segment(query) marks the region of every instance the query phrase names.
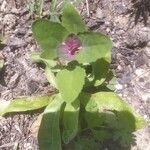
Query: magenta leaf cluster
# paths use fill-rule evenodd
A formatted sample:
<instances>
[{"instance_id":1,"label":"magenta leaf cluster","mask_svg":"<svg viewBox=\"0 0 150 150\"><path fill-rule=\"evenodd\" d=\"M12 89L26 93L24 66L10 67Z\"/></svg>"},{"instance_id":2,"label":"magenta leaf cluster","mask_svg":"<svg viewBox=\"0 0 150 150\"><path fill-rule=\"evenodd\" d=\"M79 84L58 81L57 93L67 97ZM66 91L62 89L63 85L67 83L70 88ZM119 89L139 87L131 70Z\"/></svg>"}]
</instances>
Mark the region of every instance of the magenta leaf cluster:
<instances>
[{"instance_id":1,"label":"magenta leaf cluster","mask_svg":"<svg viewBox=\"0 0 150 150\"><path fill-rule=\"evenodd\" d=\"M80 49L82 45L80 40L78 36L73 34L72 34L68 36L63 43L62 42L59 48L59 53L61 58L62 57L66 59L71 60L75 59L75 55Z\"/></svg>"}]
</instances>

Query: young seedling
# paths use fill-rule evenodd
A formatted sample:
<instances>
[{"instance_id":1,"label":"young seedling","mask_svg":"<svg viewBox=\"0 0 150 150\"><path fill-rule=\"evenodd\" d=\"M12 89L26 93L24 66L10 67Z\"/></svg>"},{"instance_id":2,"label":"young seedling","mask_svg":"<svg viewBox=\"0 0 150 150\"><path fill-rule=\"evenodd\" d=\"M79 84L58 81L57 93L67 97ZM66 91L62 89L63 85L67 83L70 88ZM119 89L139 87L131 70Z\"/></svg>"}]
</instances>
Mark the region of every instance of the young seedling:
<instances>
[{"instance_id":1,"label":"young seedling","mask_svg":"<svg viewBox=\"0 0 150 150\"><path fill-rule=\"evenodd\" d=\"M79 14L71 3L67 3L64 8L59 23L54 22L44 19L39 19L34 22L32 26L33 35L39 45L43 51L40 53L34 53L31 58L35 61L39 61L45 64L45 73L47 78L51 85L56 89L54 94L50 96L31 98L27 100L15 100L7 104L3 103L3 108L0 112L0 116L8 112L33 110L42 107L46 107L44 111L38 133L39 150L56 150L67 149L67 144L71 145L71 149L76 150L82 149L83 150L94 150L99 149L97 140L104 141L110 139L119 141L124 144L130 144L132 141L132 133L137 129L143 127L144 121L142 117L138 114L124 101L115 93L113 91L112 84L109 85L114 78L113 72L110 68L112 43L109 37L102 33L89 31ZM22 106L25 101L26 105ZM32 102L32 105L28 103Z\"/></svg>"}]
</instances>

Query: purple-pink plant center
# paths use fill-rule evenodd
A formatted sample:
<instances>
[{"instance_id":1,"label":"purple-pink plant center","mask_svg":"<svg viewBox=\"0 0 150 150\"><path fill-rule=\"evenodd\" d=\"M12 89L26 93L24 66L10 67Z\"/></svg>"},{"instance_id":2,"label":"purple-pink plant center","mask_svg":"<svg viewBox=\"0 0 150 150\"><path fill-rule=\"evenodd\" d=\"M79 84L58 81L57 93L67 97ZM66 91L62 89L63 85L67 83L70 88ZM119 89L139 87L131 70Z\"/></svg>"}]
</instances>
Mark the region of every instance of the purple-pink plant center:
<instances>
[{"instance_id":1,"label":"purple-pink plant center","mask_svg":"<svg viewBox=\"0 0 150 150\"><path fill-rule=\"evenodd\" d=\"M73 35L69 36L65 41L65 45L66 47L65 48L67 49L65 49L69 54L74 55L77 50L78 52L80 45L81 47L81 43L79 38L77 37L79 36Z\"/></svg>"},{"instance_id":2,"label":"purple-pink plant center","mask_svg":"<svg viewBox=\"0 0 150 150\"><path fill-rule=\"evenodd\" d=\"M78 36L73 34L72 34L70 35L69 35L61 45L61 48L60 46L63 55L69 59L74 59L74 57L76 53L79 49L81 46L81 42Z\"/></svg>"}]
</instances>

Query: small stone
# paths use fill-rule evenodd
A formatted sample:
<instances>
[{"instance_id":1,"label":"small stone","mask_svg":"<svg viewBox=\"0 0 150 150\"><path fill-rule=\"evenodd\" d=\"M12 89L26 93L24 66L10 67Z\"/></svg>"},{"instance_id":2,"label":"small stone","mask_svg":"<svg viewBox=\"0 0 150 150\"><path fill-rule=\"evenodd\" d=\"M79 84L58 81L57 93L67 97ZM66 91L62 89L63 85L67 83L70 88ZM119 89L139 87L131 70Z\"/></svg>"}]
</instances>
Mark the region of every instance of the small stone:
<instances>
[{"instance_id":1,"label":"small stone","mask_svg":"<svg viewBox=\"0 0 150 150\"><path fill-rule=\"evenodd\" d=\"M142 76L144 74L145 70L140 68L138 69L136 69L135 74L138 76Z\"/></svg>"},{"instance_id":2,"label":"small stone","mask_svg":"<svg viewBox=\"0 0 150 150\"><path fill-rule=\"evenodd\" d=\"M3 24L9 25L9 28L12 28L13 26L14 24L15 26L16 20L17 19L15 15L11 14L6 14L3 19Z\"/></svg>"},{"instance_id":3,"label":"small stone","mask_svg":"<svg viewBox=\"0 0 150 150\"><path fill-rule=\"evenodd\" d=\"M150 47L150 40L147 44L148 47Z\"/></svg>"},{"instance_id":4,"label":"small stone","mask_svg":"<svg viewBox=\"0 0 150 150\"><path fill-rule=\"evenodd\" d=\"M148 27L143 27L141 30L145 32L150 32L150 28Z\"/></svg>"},{"instance_id":5,"label":"small stone","mask_svg":"<svg viewBox=\"0 0 150 150\"><path fill-rule=\"evenodd\" d=\"M6 10L7 2L4 0L1 5L0 10L0 11L5 12Z\"/></svg>"},{"instance_id":6,"label":"small stone","mask_svg":"<svg viewBox=\"0 0 150 150\"><path fill-rule=\"evenodd\" d=\"M116 84L115 88L118 90L122 90L123 88L124 87L120 84Z\"/></svg>"},{"instance_id":7,"label":"small stone","mask_svg":"<svg viewBox=\"0 0 150 150\"><path fill-rule=\"evenodd\" d=\"M149 116L145 115L142 117L147 120L149 118L147 117Z\"/></svg>"},{"instance_id":8,"label":"small stone","mask_svg":"<svg viewBox=\"0 0 150 150\"><path fill-rule=\"evenodd\" d=\"M13 75L9 80L8 87L11 88L12 88L17 85L18 80L19 78L19 74L17 73Z\"/></svg>"},{"instance_id":9,"label":"small stone","mask_svg":"<svg viewBox=\"0 0 150 150\"><path fill-rule=\"evenodd\" d=\"M18 14L19 14L18 8L17 10L15 7L11 9L11 13Z\"/></svg>"},{"instance_id":10,"label":"small stone","mask_svg":"<svg viewBox=\"0 0 150 150\"><path fill-rule=\"evenodd\" d=\"M142 100L145 101L150 101L150 94L148 93L146 93L142 95Z\"/></svg>"},{"instance_id":11,"label":"small stone","mask_svg":"<svg viewBox=\"0 0 150 150\"><path fill-rule=\"evenodd\" d=\"M102 9L98 8L96 11L96 16L97 18L101 18L101 20L104 16L102 12Z\"/></svg>"},{"instance_id":12,"label":"small stone","mask_svg":"<svg viewBox=\"0 0 150 150\"><path fill-rule=\"evenodd\" d=\"M19 35L25 35L26 33L26 29L24 28L18 28L20 29L16 29L15 32Z\"/></svg>"},{"instance_id":13,"label":"small stone","mask_svg":"<svg viewBox=\"0 0 150 150\"><path fill-rule=\"evenodd\" d=\"M148 48L148 45L145 49L145 53L149 58L150 56L150 45Z\"/></svg>"},{"instance_id":14,"label":"small stone","mask_svg":"<svg viewBox=\"0 0 150 150\"><path fill-rule=\"evenodd\" d=\"M17 48L25 46L26 44L24 40L20 38L15 37L11 37L7 42L8 45L10 46L17 47Z\"/></svg>"},{"instance_id":15,"label":"small stone","mask_svg":"<svg viewBox=\"0 0 150 150\"><path fill-rule=\"evenodd\" d=\"M139 82L144 82L144 78L139 78Z\"/></svg>"},{"instance_id":16,"label":"small stone","mask_svg":"<svg viewBox=\"0 0 150 150\"><path fill-rule=\"evenodd\" d=\"M108 34L110 32L110 28L107 28L106 31Z\"/></svg>"},{"instance_id":17,"label":"small stone","mask_svg":"<svg viewBox=\"0 0 150 150\"><path fill-rule=\"evenodd\" d=\"M121 71L122 69L122 68L119 64L117 68L117 69Z\"/></svg>"},{"instance_id":18,"label":"small stone","mask_svg":"<svg viewBox=\"0 0 150 150\"><path fill-rule=\"evenodd\" d=\"M147 89L150 89L150 82L147 82L145 85L146 90Z\"/></svg>"},{"instance_id":19,"label":"small stone","mask_svg":"<svg viewBox=\"0 0 150 150\"><path fill-rule=\"evenodd\" d=\"M30 149L31 150L32 148L32 147L31 143L25 143L24 146L24 148L29 150Z\"/></svg>"}]
</instances>

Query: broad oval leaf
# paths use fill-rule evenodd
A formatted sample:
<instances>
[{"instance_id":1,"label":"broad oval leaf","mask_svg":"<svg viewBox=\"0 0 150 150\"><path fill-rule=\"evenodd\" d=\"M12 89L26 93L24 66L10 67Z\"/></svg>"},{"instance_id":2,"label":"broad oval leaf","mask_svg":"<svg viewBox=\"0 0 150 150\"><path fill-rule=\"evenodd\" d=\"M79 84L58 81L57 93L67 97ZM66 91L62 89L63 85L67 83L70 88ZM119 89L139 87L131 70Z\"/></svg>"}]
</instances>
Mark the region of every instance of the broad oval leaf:
<instances>
[{"instance_id":1,"label":"broad oval leaf","mask_svg":"<svg viewBox=\"0 0 150 150\"><path fill-rule=\"evenodd\" d=\"M100 92L98 93L93 95L96 103L97 103L99 110L102 111L105 109L106 110L111 110L122 111L122 112L126 111L132 114L135 120L135 127L138 128L142 127L144 125L144 121L143 117L142 117L137 113L136 112L130 105L123 100L116 94L113 92ZM125 116L123 113L122 115L122 119L124 115Z\"/></svg>"},{"instance_id":2,"label":"broad oval leaf","mask_svg":"<svg viewBox=\"0 0 150 150\"><path fill-rule=\"evenodd\" d=\"M49 96L41 96L37 97L31 97L27 98L15 99L11 101L0 101L0 108L1 106L0 112L0 116L2 116L6 114L6 113L15 112L21 112L35 110L46 106L51 101L51 97Z\"/></svg>"},{"instance_id":3,"label":"broad oval leaf","mask_svg":"<svg viewBox=\"0 0 150 150\"><path fill-rule=\"evenodd\" d=\"M119 96L112 92L98 92L100 93L92 94L82 94L80 99L81 99L82 104L85 106L86 112L85 116L88 123L89 127L100 126L104 123L106 123L110 122L110 126L114 128L116 123L116 116L120 121L120 126L125 125L122 127L126 127L129 131L129 128L133 128L130 130L135 130L144 126L145 122L143 118L137 113L135 111L132 107L120 98ZM119 124L116 125L117 126L119 126Z\"/></svg>"},{"instance_id":4,"label":"broad oval leaf","mask_svg":"<svg viewBox=\"0 0 150 150\"><path fill-rule=\"evenodd\" d=\"M50 20L38 19L40 20L36 20L32 25L32 29L34 38L36 39L38 43L44 51L41 55L42 58L47 59L53 59L57 57L57 49L60 43L66 38L69 33L68 32L61 24L53 22L48 21Z\"/></svg>"},{"instance_id":5,"label":"broad oval leaf","mask_svg":"<svg viewBox=\"0 0 150 150\"><path fill-rule=\"evenodd\" d=\"M112 43L110 39L105 35L101 33L90 32L86 32L88 33L79 34L80 39L82 44L82 46L80 50L77 54L76 56L76 60L80 63L88 63L95 62L97 60L102 58L109 62L111 61L111 53Z\"/></svg>"},{"instance_id":6,"label":"broad oval leaf","mask_svg":"<svg viewBox=\"0 0 150 150\"><path fill-rule=\"evenodd\" d=\"M78 99L72 104L67 103L64 110L63 121L63 129L62 138L64 143L67 144L75 137L78 131L79 114L79 110L80 104L79 106L79 101Z\"/></svg>"},{"instance_id":7,"label":"broad oval leaf","mask_svg":"<svg viewBox=\"0 0 150 150\"><path fill-rule=\"evenodd\" d=\"M70 103L74 101L78 96L82 89L85 81L85 71L84 69L80 67L77 67L73 70L69 70L65 69L59 72L58 73L56 77L57 85L57 86L62 97L66 103Z\"/></svg>"},{"instance_id":8,"label":"broad oval leaf","mask_svg":"<svg viewBox=\"0 0 150 150\"><path fill-rule=\"evenodd\" d=\"M63 10L62 17L62 25L71 33L72 33L76 34L80 32L84 32L88 30L87 29L86 26L81 17L77 11L72 4L69 3L65 5Z\"/></svg>"},{"instance_id":9,"label":"broad oval leaf","mask_svg":"<svg viewBox=\"0 0 150 150\"><path fill-rule=\"evenodd\" d=\"M94 79L94 85L97 86L101 85L105 80L107 76L107 74L109 70L109 66L110 66L108 62L104 59L98 59L96 62L92 63L92 68Z\"/></svg>"},{"instance_id":10,"label":"broad oval leaf","mask_svg":"<svg viewBox=\"0 0 150 150\"><path fill-rule=\"evenodd\" d=\"M95 130L93 129L91 130L94 136L94 138L95 138L101 141L107 140L112 138L112 134L110 130L109 129L105 129Z\"/></svg>"},{"instance_id":11,"label":"broad oval leaf","mask_svg":"<svg viewBox=\"0 0 150 150\"><path fill-rule=\"evenodd\" d=\"M32 52L30 56L31 59L35 62L39 62L46 63L44 64L50 68L54 67L55 65L56 67L57 62L53 60L49 59L45 59L41 57L41 54L43 53L39 52Z\"/></svg>"},{"instance_id":12,"label":"broad oval leaf","mask_svg":"<svg viewBox=\"0 0 150 150\"><path fill-rule=\"evenodd\" d=\"M61 150L61 138L59 124L61 108L62 107L64 102L60 96L59 95L55 95L53 101L49 103L49 104L46 108L43 115L39 130L38 134L38 138L39 148L41 150Z\"/></svg>"}]
</instances>

